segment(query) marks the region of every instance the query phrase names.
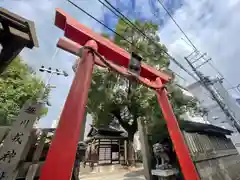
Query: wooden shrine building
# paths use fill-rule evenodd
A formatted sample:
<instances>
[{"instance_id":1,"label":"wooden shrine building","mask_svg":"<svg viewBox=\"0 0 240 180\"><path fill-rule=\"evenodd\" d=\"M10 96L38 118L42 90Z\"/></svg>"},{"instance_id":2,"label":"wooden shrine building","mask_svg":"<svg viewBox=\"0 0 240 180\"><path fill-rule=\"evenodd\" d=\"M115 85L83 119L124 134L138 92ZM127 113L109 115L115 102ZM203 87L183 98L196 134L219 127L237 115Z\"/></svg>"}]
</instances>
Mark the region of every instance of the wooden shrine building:
<instances>
[{"instance_id":1,"label":"wooden shrine building","mask_svg":"<svg viewBox=\"0 0 240 180\"><path fill-rule=\"evenodd\" d=\"M189 121L180 121L179 124L186 143L190 152L192 159L197 170L201 180L223 180L227 179L230 180L234 180L239 179L240 175L240 156L232 141L227 137L233 133L232 131L213 125ZM153 170L154 175L157 175L157 170ZM175 155L173 159L176 160L176 153ZM180 167L177 168L180 169Z\"/></svg>"},{"instance_id":2,"label":"wooden shrine building","mask_svg":"<svg viewBox=\"0 0 240 180\"><path fill-rule=\"evenodd\" d=\"M226 136L231 135L232 131L216 126L209 124L196 123L196 122L183 121L181 124L184 137L187 144L189 148L192 159L195 165L201 179L206 180L210 179L214 180L227 179L232 180L239 179L240 175L240 156L237 150L231 140Z\"/></svg>"},{"instance_id":3,"label":"wooden shrine building","mask_svg":"<svg viewBox=\"0 0 240 180\"><path fill-rule=\"evenodd\" d=\"M85 142L88 144L87 149L87 162L89 162L93 161L99 165L119 164L121 159L125 160L126 153L125 152L127 140L127 136L125 136L123 131L119 130L109 127L101 127L97 128L93 126L91 126L91 128L87 136L88 138Z\"/></svg>"}]
</instances>

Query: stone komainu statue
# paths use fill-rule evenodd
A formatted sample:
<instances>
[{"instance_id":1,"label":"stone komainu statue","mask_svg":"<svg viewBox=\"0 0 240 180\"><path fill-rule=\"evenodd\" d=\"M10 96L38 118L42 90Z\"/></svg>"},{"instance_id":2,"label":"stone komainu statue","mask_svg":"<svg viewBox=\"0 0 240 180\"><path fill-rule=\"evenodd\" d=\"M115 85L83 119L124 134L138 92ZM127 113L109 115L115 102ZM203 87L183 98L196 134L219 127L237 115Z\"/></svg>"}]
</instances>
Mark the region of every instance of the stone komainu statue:
<instances>
[{"instance_id":1,"label":"stone komainu statue","mask_svg":"<svg viewBox=\"0 0 240 180\"><path fill-rule=\"evenodd\" d=\"M153 152L157 162L156 167L156 169L162 169L162 170L171 168L173 167L169 164L170 160L169 156L168 156L167 152L169 149L170 148L166 145L160 144L161 143L157 143L153 145ZM161 161L161 165L160 163Z\"/></svg>"}]
</instances>

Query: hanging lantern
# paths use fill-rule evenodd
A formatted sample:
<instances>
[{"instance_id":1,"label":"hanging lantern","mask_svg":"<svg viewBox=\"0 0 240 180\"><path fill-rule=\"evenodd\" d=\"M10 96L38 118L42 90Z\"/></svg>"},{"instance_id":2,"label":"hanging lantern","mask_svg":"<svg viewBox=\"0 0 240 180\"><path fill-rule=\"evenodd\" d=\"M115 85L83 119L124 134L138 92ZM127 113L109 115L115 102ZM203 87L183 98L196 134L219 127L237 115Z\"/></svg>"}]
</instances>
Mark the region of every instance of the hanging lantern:
<instances>
[{"instance_id":1,"label":"hanging lantern","mask_svg":"<svg viewBox=\"0 0 240 180\"><path fill-rule=\"evenodd\" d=\"M140 75L141 69L141 65L142 57L141 57L135 53L133 52L132 51L130 60L129 62L128 69L132 72L138 75Z\"/></svg>"},{"instance_id":2,"label":"hanging lantern","mask_svg":"<svg viewBox=\"0 0 240 180\"><path fill-rule=\"evenodd\" d=\"M141 57L135 53L133 51L131 54L131 57L129 61L128 67L129 71L139 76L141 71L141 65L142 57ZM130 79L130 88L136 88L137 84L135 79Z\"/></svg>"}]
</instances>

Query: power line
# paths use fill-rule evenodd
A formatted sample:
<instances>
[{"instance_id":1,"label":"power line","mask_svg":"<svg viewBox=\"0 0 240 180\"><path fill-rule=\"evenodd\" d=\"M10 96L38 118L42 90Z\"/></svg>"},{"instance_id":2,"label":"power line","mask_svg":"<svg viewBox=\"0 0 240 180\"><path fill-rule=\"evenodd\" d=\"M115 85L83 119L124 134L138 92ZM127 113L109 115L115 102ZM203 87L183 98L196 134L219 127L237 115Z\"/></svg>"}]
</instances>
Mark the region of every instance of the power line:
<instances>
[{"instance_id":1,"label":"power line","mask_svg":"<svg viewBox=\"0 0 240 180\"><path fill-rule=\"evenodd\" d=\"M129 43L132 44L132 42L131 42L118 33L112 29L110 28L102 22L93 16L82 8L70 0L66 0L78 9L80 10L87 15L93 19L100 24L106 28L110 31L117 35Z\"/></svg>"},{"instance_id":2,"label":"power line","mask_svg":"<svg viewBox=\"0 0 240 180\"><path fill-rule=\"evenodd\" d=\"M186 57L185 58L186 60L189 65L200 79L200 84L201 82L204 86L210 93L219 106L229 119L233 122L235 126L239 133L240 131L240 126L238 122L234 116L229 110L226 106L224 102L222 102L222 101L211 87L209 83L211 83L211 79L210 81L209 78L205 77L201 72L197 71L196 67L194 67L192 62ZM199 52L196 47L188 37L184 31L181 28L175 20L171 15L170 13L160 0L158 0L158 1L162 7L163 7L170 17L174 22L187 39L191 45L192 45L195 50ZM214 67L210 62L210 64L219 74L223 76L216 67ZM204 57L203 58L204 60Z\"/></svg>"},{"instance_id":3,"label":"power line","mask_svg":"<svg viewBox=\"0 0 240 180\"><path fill-rule=\"evenodd\" d=\"M236 91L236 86L234 86L225 78L224 77L222 73L209 61L207 61L209 60L204 57L206 56L201 57L206 61L203 63L208 63L221 77L222 78L223 78L230 87L230 88L226 90L234 90L239 96L240 94L240 93L237 89ZM187 42L184 38L181 38L188 46L193 47L188 43L190 42ZM195 50L192 52L196 52L200 53L198 52L200 51L192 49ZM201 67L203 65L202 63Z\"/></svg>"},{"instance_id":4,"label":"power line","mask_svg":"<svg viewBox=\"0 0 240 180\"><path fill-rule=\"evenodd\" d=\"M210 62L209 61L209 65L222 77L230 87L234 87L233 86L226 78L225 79L222 73ZM233 88L234 91L239 95L240 95L240 92L235 88Z\"/></svg>"},{"instance_id":5,"label":"power line","mask_svg":"<svg viewBox=\"0 0 240 180\"><path fill-rule=\"evenodd\" d=\"M159 0L157 0L159 3L167 13L172 20L182 33L192 46L193 48L197 50L196 46L195 46L188 36L186 34L184 31L176 21L168 10L163 3Z\"/></svg>"},{"instance_id":6,"label":"power line","mask_svg":"<svg viewBox=\"0 0 240 180\"><path fill-rule=\"evenodd\" d=\"M119 18L123 19L124 22L128 25L129 25L134 28L139 32L152 43L157 47L155 48L159 48L158 45L160 45L153 40L153 39L148 36L139 28L133 23L123 14L107 0L103 0L111 7L109 7L104 3L100 0L98 0L101 4L107 8L112 12ZM194 79L197 81L199 80L191 73L180 63L166 51L164 49L160 49L160 53L162 50L170 59L171 60L176 64L188 74ZM114 10L120 15L118 15L112 10Z\"/></svg>"},{"instance_id":7,"label":"power line","mask_svg":"<svg viewBox=\"0 0 240 180\"><path fill-rule=\"evenodd\" d=\"M167 13L172 20L182 33L194 49L195 50L197 50L198 52L198 50L194 44L184 31L174 18L163 3L163 2L160 1L162 0L157 0L162 7ZM211 67L223 78L224 78L225 81L232 87L233 85L225 78L224 77L222 73L210 62L208 62ZM236 89L235 91L239 94L240 94ZM153 14L155 15L154 12Z\"/></svg>"},{"instance_id":8,"label":"power line","mask_svg":"<svg viewBox=\"0 0 240 180\"><path fill-rule=\"evenodd\" d=\"M155 44L155 42L150 38L140 29L133 23L123 14L115 7L107 0L103 0L111 7L109 7L104 3L100 0L98 0L101 4L107 8L114 14L119 18L123 19L124 22L128 25L129 25L134 28L146 38L151 41L151 42ZM163 51L162 49L161 51Z\"/></svg>"},{"instance_id":9,"label":"power line","mask_svg":"<svg viewBox=\"0 0 240 180\"><path fill-rule=\"evenodd\" d=\"M172 20L182 33L194 49L198 51L198 50L194 44L184 31L177 22L171 14L163 3L164 2L162 2L159 0L157 0L162 7L167 13ZM214 67L214 65L209 62L210 66L221 76L224 77L216 67Z\"/></svg>"},{"instance_id":10,"label":"power line","mask_svg":"<svg viewBox=\"0 0 240 180\"><path fill-rule=\"evenodd\" d=\"M130 41L120 34L116 32L116 31L109 27L105 24L95 17L93 16L82 8L70 0L66 0L78 9L90 17L103 26L113 33L115 34L124 40L128 42L128 44L130 44L135 48L142 52L142 50L138 47L133 44L134 43ZM144 53L144 55L148 56L147 57L151 55L149 54Z\"/></svg>"},{"instance_id":11,"label":"power line","mask_svg":"<svg viewBox=\"0 0 240 180\"><path fill-rule=\"evenodd\" d=\"M209 65L223 78L224 78L223 74L210 62L209 61ZM226 79L224 80L231 86L232 86L230 82Z\"/></svg>"},{"instance_id":12,"label":"power line","mask_svg":"<svg viewBox=\"0 0 240 180\"><path fill-rule=\"evenodd\" d=\"M118 33L112 29L92 15L86 11L70 0L66 0L70 3L77 8L90 17L99 23L112 32L117 35L121 38L126 41L130 44L135 48L141 51L142 53L142 50L134 45L134 44ZM187 73L193 78L197 81L199 80L183 66L174 58L164 50L162 50L170 59L171 60ZM110 8L107 6L102 1L102 3L105 7ZM122 16L122 18L127 19L125 15L123 18ZM119 18L120 18L118 15L116 16ZM128 22L129 20L132 24L132 22L128 19ZM145 55L147 54L145 53L144 53ZM148 55L146 56L151 56L149 55ZM116 15L115 12L114 14ZM146 34L145 36L147 37ZM113 5L112 7L114 7Z\"/></svg>"}]
</instances>

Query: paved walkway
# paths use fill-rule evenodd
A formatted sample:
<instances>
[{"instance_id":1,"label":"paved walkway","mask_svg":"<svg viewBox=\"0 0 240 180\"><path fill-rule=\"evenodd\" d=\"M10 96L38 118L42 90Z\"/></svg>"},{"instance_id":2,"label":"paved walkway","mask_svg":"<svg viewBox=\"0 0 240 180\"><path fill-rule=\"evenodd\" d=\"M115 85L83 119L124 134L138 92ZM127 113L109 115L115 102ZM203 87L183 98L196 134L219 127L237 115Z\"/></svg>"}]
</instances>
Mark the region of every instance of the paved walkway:
<instances>
[{"instance_id":1,"label":"paved walkway","mask_svg":"<svg viewBox=\"0 0 240 180\"><path fill-rule=\"evenodd\" d=\"M93 173L85 175L80 175L80 179L83 180L145 180L144 176L143 175L143 170L127 171L129 170L120 170L120 171L109 173Z\"/></svg>"}]
</instances>

